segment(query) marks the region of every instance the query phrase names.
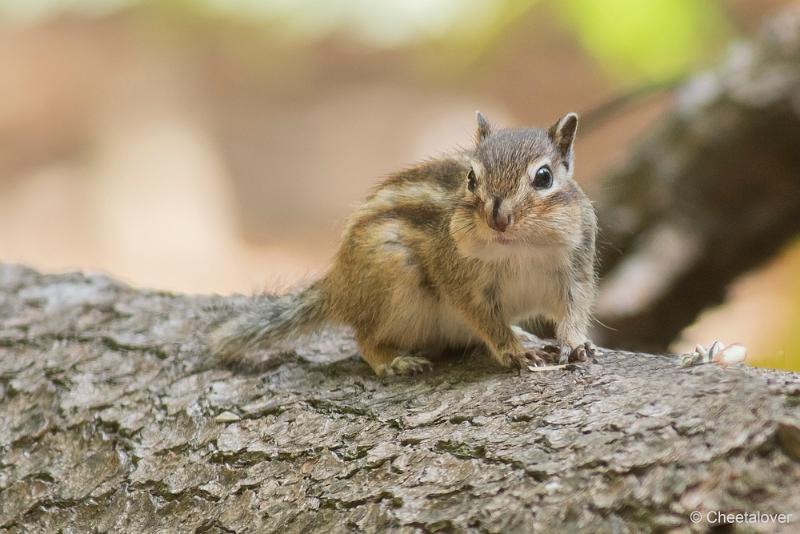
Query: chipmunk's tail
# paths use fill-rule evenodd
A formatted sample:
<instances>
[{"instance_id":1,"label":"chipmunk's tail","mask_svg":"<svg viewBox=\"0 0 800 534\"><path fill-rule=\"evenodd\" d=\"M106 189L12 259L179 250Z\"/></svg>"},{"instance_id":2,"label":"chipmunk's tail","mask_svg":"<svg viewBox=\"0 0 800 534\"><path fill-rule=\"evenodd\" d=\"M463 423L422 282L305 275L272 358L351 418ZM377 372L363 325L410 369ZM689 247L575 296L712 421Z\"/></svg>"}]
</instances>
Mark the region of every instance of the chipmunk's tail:
<instances>
[{"instance_id":1,"label":"chipmunk's tail","mask_svg":"<svg viewBox=\"0 0 800 534\"><path fill-rule=\"evenodd\" d=\"M257 346L268 346L285 339L313 332L328 320L327 294L318 282L304 290L275 297L259 297L247 306L234 317L215 329L209 336L209 348L213 355L224 360L237 358L241 354Z\"/></svg>"}]
</instances>

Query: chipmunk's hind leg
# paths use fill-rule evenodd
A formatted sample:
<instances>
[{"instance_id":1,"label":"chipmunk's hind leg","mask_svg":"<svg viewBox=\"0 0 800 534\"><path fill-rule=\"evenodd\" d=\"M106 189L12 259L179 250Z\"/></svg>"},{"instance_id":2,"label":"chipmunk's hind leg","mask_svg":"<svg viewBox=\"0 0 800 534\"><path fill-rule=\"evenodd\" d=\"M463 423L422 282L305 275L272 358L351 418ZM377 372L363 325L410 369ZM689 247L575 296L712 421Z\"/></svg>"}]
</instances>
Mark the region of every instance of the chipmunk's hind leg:
<instances>
[{"instance_id":1,"label":"chipmunk's hind leg","mask_svg":"<svg viewBox=\"0 0 800 534\"><path fill-rule=\"evenodd\" d=\"M407 376L421 373L432 368L431 362L425 358L411 355L397 348L364 340L359 340L359 347L363 357L378 376Z\"/></svg>"}]
</instances>

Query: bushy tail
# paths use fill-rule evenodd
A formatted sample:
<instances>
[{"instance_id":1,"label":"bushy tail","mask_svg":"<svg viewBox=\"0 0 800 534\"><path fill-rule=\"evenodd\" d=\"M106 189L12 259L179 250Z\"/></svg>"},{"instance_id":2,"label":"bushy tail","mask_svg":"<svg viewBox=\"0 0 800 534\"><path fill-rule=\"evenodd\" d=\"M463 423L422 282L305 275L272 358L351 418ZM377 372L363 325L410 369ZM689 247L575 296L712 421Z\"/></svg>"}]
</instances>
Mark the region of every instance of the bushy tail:
<instances>
[{"instance_id":1,"label":"bushy tail","mask_svg":"<svg viewBox=\"0 0 800 534\"><path fill-rule=\"evenodd\" d=\"M303 290L277 297L261 297L247 305L246 309L214 330L209 337L209 347L212 354L220 359L232 359L257 346L269 346L282 340L311 332L321 326L327 319L327 300L324 290L314 285Z\"/></svg>"}]
</instances>

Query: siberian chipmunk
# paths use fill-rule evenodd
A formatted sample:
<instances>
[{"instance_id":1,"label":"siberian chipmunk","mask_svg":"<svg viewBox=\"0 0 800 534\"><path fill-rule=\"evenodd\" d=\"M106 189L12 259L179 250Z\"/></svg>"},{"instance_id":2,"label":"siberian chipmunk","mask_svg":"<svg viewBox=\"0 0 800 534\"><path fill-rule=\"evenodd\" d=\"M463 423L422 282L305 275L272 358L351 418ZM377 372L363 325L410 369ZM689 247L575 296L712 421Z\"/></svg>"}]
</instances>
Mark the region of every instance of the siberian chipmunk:
<instances>
[{"instance_id":1,"label":"siberian chipmunk","mask_svg":"<svg viewBox=\"0 0 800 534\"><path fill-rule=\"evenodd\" d=\"M569 112L549 128L494 129L479 111L475 148L423 163L388 177L367 198L348 221L337 255L329 272L303 290L273 299L257 298L247 310L216 329L210 337L211 352L220 357L234 357L251 348L307 333L330 323L352 327L363 357L378 376L413 374L431 365L427 356L449 347L463 347L481 341L499 365L518 368L545 363L544 352L524 349L510 325L536 317L554 322L561 361L583 360L593 348L587 336L596 289L595 260L596 216L591 203L574 180L573 144L578 124L578 115Z\"/></svg>"}]
</instances>

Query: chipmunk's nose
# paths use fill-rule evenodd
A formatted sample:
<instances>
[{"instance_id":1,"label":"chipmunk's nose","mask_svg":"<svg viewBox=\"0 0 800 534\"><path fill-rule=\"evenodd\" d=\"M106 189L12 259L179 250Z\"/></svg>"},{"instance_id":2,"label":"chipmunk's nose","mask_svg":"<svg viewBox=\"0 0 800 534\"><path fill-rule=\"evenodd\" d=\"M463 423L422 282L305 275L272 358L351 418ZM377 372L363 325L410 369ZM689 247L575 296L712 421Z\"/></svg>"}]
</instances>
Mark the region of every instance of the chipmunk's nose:
<instances>
[{"instance_id":1,"label":"chipmunk's nose","mask_svg":"<svg viewBox=\"0 0 800 534\"><path fill-rule=\"evenodd\" d=\"M487 218L487 223L491 229L501 232L505 232L512 222L512 216L509 210L505 209L504 210L503 201L500 197L495 197L492 206L492 213Z\"/></svg>"},{"instance_id":2,"label":"chipmunk's nose","mask_svg":"<svg viewBox=\"0 0 800 534\"><path fill-rule=\"evenodd\" d=\"M488 218L488 225L494 230L501 232L505 232L511 223L511 215L503 215L499 214Z\"/></svg>"}]
</instances>

